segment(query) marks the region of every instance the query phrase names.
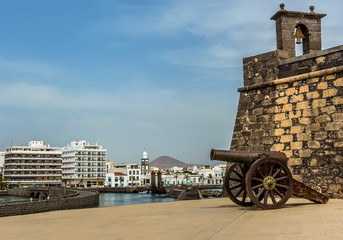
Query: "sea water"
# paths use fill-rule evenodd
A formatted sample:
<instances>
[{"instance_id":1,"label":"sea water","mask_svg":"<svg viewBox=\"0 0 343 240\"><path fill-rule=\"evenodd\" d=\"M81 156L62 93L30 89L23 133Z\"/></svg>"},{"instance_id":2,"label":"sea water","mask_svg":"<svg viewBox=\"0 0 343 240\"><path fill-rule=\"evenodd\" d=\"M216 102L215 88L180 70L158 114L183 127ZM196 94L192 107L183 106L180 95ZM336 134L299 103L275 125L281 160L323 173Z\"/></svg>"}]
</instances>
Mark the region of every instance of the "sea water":
<instances>
[{"instance_id":1,"label":"sea water","mask_svg":"<svg viewBox=\"0 0 343 240\"><path fill-rule=\"evenodd\" d=\"M140 193L142 194L136 193L100 193L99 200L99 207L119 206L120 205L132 205L136 204L153 203L166 202L175 201L175 199L171 198L164 198L165 194L160 194Z\"/></svg>"}]
</instances>

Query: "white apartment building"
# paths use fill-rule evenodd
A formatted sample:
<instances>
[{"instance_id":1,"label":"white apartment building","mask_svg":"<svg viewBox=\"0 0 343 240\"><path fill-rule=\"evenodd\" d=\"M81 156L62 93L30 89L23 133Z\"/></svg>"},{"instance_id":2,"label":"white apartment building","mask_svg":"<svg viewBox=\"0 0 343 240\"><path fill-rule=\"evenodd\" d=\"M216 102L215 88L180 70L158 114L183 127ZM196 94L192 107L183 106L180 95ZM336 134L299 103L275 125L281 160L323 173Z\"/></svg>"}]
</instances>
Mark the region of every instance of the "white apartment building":
<instances>
[{"instance_id":1,"label":"white apartment building","mask_svg":"<svg viewBox=\"0 0 343 240\"><path fill-rule=\"evenodd\" d=\"M125 187L129 186L129 179L128 175L120 172L115 172L111 173L106 173L106 177L105 184L106 187Z\"/></svg>"},{"instance_id":2,"label":"white apartment building","mask_svg":"<svg viewBox=\"0 0 343 240\"><path fill-rule=\"evenodd\" d=\"M109 177L113 176L113 174L119 176L119 173L123 173L122 174L127 176L127 182L123 182L124 186L139 186L141 183L141 170L139 165L137 164L115 164L114 168L109 168L107 169L108 173L105 175ZM106 186L107 186L111 183L107 180L109 179L106 177L105 187Z\"/></svg>"},{"instance_id":3,"label":"white apartment building","mask_svg":"<svg viewBox=\"0 0 343 240\"><path fill-rule=\"evenodd\" d=\"M4 178L3 177L4 165L5 152L0 152L0 179Z\"/></svg>"},{"instance_id":4,"label":"white apartment building","mask_svg":"<svg viewBox=\"0 0 343 240\"><path fill-rule=\"evenodd\" d=\"M4 177L9 185L10 187L19 185L42 186L60 186L62 177L62 168L61 170L62 162L62 154L58 147L50 147L50 145L44 146L43 141L30 141L28 146L13 146L6 149L4 161Z\"/></svg>"},{"instance_id":5,"label":"white apartment building","mask_svg":"<svg viewBox=\"0 0 343 240\"><path fill-rule=\"evenodd\" d=\"M107 150L97 144L91 145L84 140L80 141L73 141L66 147L61 148L62 154L62 177L63 181L69 186L78 187L94 187L103 186L105 181L106 173Z\"/></svg>"}]
</instances>

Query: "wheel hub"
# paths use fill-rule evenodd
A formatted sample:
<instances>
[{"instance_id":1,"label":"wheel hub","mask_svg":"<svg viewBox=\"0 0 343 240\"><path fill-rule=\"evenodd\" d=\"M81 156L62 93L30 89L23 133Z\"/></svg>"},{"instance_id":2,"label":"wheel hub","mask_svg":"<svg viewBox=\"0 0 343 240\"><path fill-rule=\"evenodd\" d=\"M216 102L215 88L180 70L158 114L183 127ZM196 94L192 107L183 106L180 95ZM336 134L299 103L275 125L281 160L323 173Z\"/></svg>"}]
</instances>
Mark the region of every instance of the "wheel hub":
<instances>
[{"instance_id":1,"label":"wheel hub","mask_svg":"<svg viewBox=\"0 0 343 240\"><path fill-rule=\"evenodd\" d=\"M264 178L263 182L264 186L267 190L271 190L275 188L276 183L275 179L271 176L268 176Z\"/></svg>"}]
</instances>

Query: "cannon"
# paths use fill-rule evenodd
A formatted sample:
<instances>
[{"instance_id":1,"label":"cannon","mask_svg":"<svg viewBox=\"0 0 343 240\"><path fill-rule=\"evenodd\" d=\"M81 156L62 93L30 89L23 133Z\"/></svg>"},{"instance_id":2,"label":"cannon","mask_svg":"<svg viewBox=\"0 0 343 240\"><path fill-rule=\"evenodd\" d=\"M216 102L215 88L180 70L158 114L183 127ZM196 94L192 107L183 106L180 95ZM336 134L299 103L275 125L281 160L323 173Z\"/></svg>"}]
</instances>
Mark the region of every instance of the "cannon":
<instances>
[{"instance_id":1,"label":"cannon","mask_svg":"<svg viewBox=\"0 0 343 240\"><path fill-rule=\"evenodd\" d=\"M285 154L281 152L265 151L240 151L218 150L212 149L210 155L211 160L225 161L232 164L226 170L224 181L224 187L227 192L230 199L235 203L242 206L250 206L255 205L263 209L274 209L282 207L288 200L292 196L304 198L317 203L326 203L329 199L327 196L314 190L300 182L292 178L292 174L287 166L287 158Z\"/></svg>"}]
</instances>

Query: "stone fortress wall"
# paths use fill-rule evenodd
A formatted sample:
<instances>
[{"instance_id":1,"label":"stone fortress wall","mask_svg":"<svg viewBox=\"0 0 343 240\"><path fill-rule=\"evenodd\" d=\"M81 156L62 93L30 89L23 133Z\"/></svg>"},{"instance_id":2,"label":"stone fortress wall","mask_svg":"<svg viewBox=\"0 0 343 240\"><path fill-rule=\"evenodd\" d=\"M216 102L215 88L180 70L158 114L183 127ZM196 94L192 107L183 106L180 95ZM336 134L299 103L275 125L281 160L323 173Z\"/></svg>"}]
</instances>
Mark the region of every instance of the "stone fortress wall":
<instances>
[{"instance_id":1,"label":"stone fortress wall","mask_svg":"<svg viewBox=\"0 0 343 240\"><path fill-rule=\"evenodd\" d=\"M243 59L244 79L244 87L239 89L240 95L238 110L231 145L231 150L256 150L279 151L284 152L288 158L288 164L294 178L304 183L317 191L327 194L331 197L342 198L343 194L343 82L343 45L325 50L318 50L318 44L313 45L316 49L304 49L305 55L294 57L294 37L292 46L280 47L275 51ZM308 29L314 28L320 32L320 18L326 15L319 14L317 21L313 22L316 17L312 7L309 17L310 23L303 21L304 14L296 12L287 12L281 6L281 10L271 18L277 21L277 33L286 31L278 22L282 22L293 30L297 26L290 24L294 21L307 24ZM305 48L312 44L303 44ZM307 40L311 42L310 35ZM318 39L318 34L314 35Z\"/></svg>"},{"instance_id":2,"label":"stone fortress wall","mask_svg":"<svg viewBox=\"0 0 343 240\"><path fill-rule=\"evenodd\" d=\"M8 190L8 195L13 195L30 197L33 192L36 196L38 193L43 195L45 192L49 192L49 199L39 200L35 199L32 201L28 200L26 201L12 202L8 202L0 203L0 217L19 215L28 214L51 211L73 209L91 207L95 207L99 205L99 192L92 190L74 190L66 189L65 194L63 188L20 188L18 189L12 189Z\"/></svg>"}]
</instances>

